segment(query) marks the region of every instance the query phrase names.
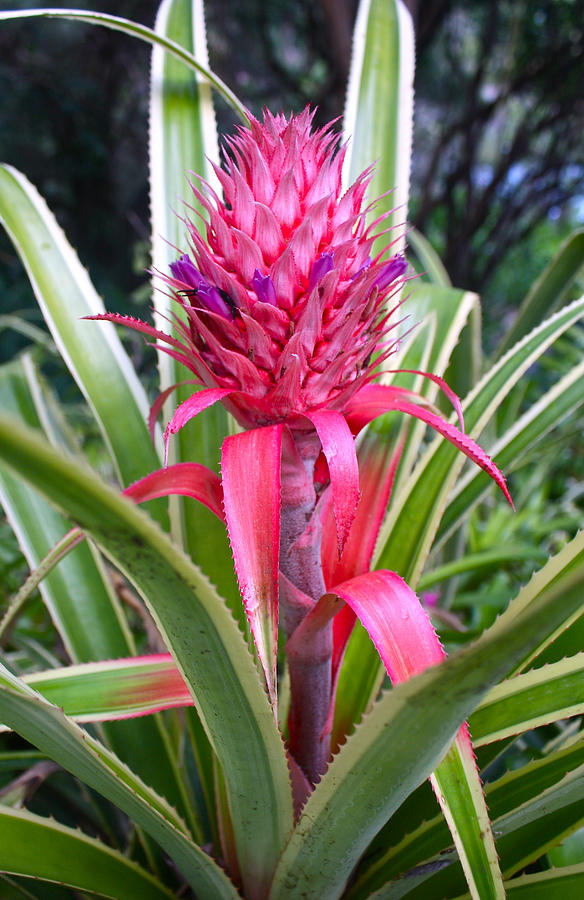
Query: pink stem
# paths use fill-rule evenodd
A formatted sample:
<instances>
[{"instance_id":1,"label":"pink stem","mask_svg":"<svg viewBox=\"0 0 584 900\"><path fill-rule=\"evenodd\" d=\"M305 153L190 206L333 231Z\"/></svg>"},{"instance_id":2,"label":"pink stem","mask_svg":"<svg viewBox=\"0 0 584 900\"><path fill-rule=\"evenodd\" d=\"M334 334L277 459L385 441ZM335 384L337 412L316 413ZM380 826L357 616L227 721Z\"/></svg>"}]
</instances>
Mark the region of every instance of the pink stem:
<instances>
[{"instance_id":1,"label":"pink stem","mask_svg":"<svg viewBox=\"0 0 584 900\"><path fill-rule=\"evenodd\" d=\"M282 488L280 566L280 606L285 633L289 639L325 591L320 555L322 535L313 483L314 464L320 448L312 436L284 443L282 457ZM304 772L309 782L314 785L326 769L330 754L330 736L325 733L331 695L332 623L321 630L310 634L306 640L292 644L288 657L291 697L288 723L290 753Z\"/></svg>"}]
</instances>

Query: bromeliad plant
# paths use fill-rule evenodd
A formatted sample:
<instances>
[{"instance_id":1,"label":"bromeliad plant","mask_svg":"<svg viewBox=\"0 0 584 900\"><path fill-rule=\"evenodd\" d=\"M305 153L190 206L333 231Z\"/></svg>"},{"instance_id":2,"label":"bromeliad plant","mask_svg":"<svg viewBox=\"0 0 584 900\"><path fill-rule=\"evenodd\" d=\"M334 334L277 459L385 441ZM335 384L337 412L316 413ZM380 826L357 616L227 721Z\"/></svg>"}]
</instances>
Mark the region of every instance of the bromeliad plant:
<instances>
[{"instance_id":1,"label":"bromeliad plant","mask_svg":"<svg viewBox=\"0 0 584 900\"><path fill-rule=\"evenodd\" d=\"M385 192L408 175L401 148L409 147L411 77L408 16L401 4L362 3L344 128L354 134L346 144L329 127L314 131L311 111L255 119L206 68L201 4L166 0L154 32L111 16L66 10L38 12L109 25L154 43L151 139L153 229L170 243L153 242L157 324L105 312L40 197L21 175L6 167L0 177L0 213L27 267L56 343L94 410L124 489L121 493L13 419L1 417L2 502L35 572L7 613L2 630L13 624L27 595L38 583L73 665L18 675L3 665L0 680L0 720L124 812L137 832L106 827L90 805L85 815L112 847L18 806L28 780L13 781L0 812L10 836L0 848L0 872L52 881L107 897L171 897L190 887L195 897L456 897L467 890L477 899L566 890L567 877L584 884L583 868L511 878L581 824L583 741L558 739L542 759L494 782L485 801L471 741L504 752L508 737L583 709L577 624L568 629L559 652L555 636L582 613L583 543L579 535L540 572L476 644L448 658L414 589L464 535L464 515L494 480L510 501L503 475L475 441L535 360L584 313L584 300L562 309L519 340L460 401L447 382L470 388L476 297L413 277L402 251L396 199ZM582 399L580 365L498 440L497 457L510 463ZM7 367L0 380L4 404L62 448L68 436L42 396L29 360ZM100 554L123 572L146 604L168 652L139 657ZM160 352L161 390L147 417L147 404L111 324L123 324L155 340ZM234 104L245 120L219 166L214 151L207 88L192 72L203 72ZM194 181L195 216L185 222L187 239L169 215L173 192L192 168L203 174ZM439 266L421 237L413 236L417 252L441 279ZM523 673L544 651L552 665ZM162 407L176 391L181 402L171 414ZM457 484L465 456L477 465ZM424 425L438 433L423 451ZM156 422L162 410L166 423L163 447ZM20 479L43 492L58 514ZM429 776L441 810L423 784ZM380 693L386 672L395 688ZM437 390L454 411L450 422ZM101 723L97 734L78 723ZM34 840L34 857L21 848ZM136 507L151 500L149 515Z\"/></svg>"}]
</instances>

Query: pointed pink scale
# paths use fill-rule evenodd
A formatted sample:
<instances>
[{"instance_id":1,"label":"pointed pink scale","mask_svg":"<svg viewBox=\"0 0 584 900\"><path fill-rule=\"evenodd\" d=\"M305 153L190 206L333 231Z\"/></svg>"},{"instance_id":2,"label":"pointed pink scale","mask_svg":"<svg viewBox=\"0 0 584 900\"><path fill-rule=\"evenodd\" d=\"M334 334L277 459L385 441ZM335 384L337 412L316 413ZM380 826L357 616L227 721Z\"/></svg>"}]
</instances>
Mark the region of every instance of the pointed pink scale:
<instances>
[{"instance_id":1,"label":"pointed pink scale","mask_svg":"<svg viewBox=\"0 0 584 900\"><path fill-rule=\"evenodd\" d=\"M223 493L219 476L204 466L196 463L179 463L152 473L134 483L124 490L123 494L138 503L172 494L194 498L203 504L222 521L224 521L223 506Z\"/></svg>"},{"instance_id":2,"label":"pointed pink scale","mask_svg":"<svg viewBox=\"0 0 584 900\"><path fill-rule=\"evenodd\" d=\"M294 304L298 287L297 272L293 254L288 246L272 267L269 274L271 276L279 306L284 309L291 310Z\"/></svg>"},{"instance_id":3,"label":"pointed pink scale","mask_svg":"<svg viewBox=\"0 0 584 900\"><path fill-rule=\"evenodd\" d=\"M470 438L439 416L422 407L403 399L391 386L368 384L360 390L347 407L346 414L351 430L356 434L362 428L376 417L390 410L398 410L417 418L429 425L472 460L494 480L510 504L514 508L513 502L508 491L504 476L484 451Z\"/></svg>"},{"instance_id":4,"label":"pointed pink scale","mask_svg":"<svg viewBox=\"0 0 584 900\"><path fill-rule=\"evenodd\" d=\"M223 217L214 210L210 214L210 220L214 233L214 238L212 242L213 250L222 258L226 265L232 268L234 265L236 253L232 236L231 231L227 226Z\"/></svg>"},{"instance_id":5,"label":"pointed pink scale","mask_svg":"<svg viewBox=\"0 0 584 900\"><path fill-rule=\"evenodd\" d=\"M249 186L238 169L234 167L233 172L233 180L235 191L232 207L232 218L234 226L244 232L251 234L253 227L255 215L255 207L254 198Z\"/></svg>"},{"instance_id":6,"label":"pointed pink scale","mask_svg":"<svg viewBox=\"0 0 584 900\"><path fill-rule=\"evenodd\" d=\"M274 386L266 396L266 401L272 409L272 414L276 416L288 416L290 409L298 409L301 405L302 377L305 368L299 353L292 356L286 369L276 382Z\"/></svg>"},{"instance_id":7,"label":"pointed pink scale","mask_svg":"<svg viewBox=\"0 0 584 900\"><path fill-rule=\"evenodd\" d=\"M231 177L226 173L224 169L213 162L210 163L223 189L225 199L228 204L232 205L235 192L235 189Z\"/></svg>"},{"instance_id":8,"label":"pointed pink scale","mask_svg":"<svg viewBox=\"0 0 584 900\"><path fill-rule=\"evenodd\" d=\"M289 244L289 249L293 256L298 273L302 279L308 279L310 270L317 254L313 236L312 226L309 219L305 218L300 226L295 232Z\"/></svg>"},{"instance_id":9,"label":"pointed pink scale","mask_svg":"<svg viewBox=\"0 0 584 900\"><path fill-rule=\"evenodd\" d=\"M236 228L232 228L231 231L237 243L236 256L236 262L235 266L239 273L244 284L249 285L251 282L256 269L261 269L264 264L261 252L256 242L246 233Z\"/></svg>"},{"instance_id":10,"label":"pointed pink scale","mask_svg":"<svg viewBox=\"0 0 584 900\"><path fill-rule=\"evenodd\" d=\"M242 313L241 318L245 326L245 333L247 338L248 354L255 364L265 369L274 369L280 351L278 345L273 342L266 330L261 324L249 315Z\"/></svg>"},{"instance_id":11,"label":"pointed pink scale","mask_svg":"<svg viewBox=\"0 0 584 900\"><path fill-rule=\"evenodd\" d=\"M276 425L244 432L226 438L223 444L221 461L225 514L236 571L245 609L265 676L269 694L275 711L277 702L276 679L277 632L278 624L278 584L281 488L280 483L280 465L283 425Z\"/></svg>"},{"instance_id":12,"label":"pointed pink scale","mask_svg":"<svg viewBox=\"0 0 584 900\"><path fill-rule=\"evenodd\" d=\"M300 207L298 195L294 180L294 174L292 170L288 170L279 180L271 204L271 208L276 218L281 224L283 228L291 228L299 218L300 214Z\"/></svg>"},{"instance_id":13,"label":"pointed pink scale","mask_svg":"<svg viewBox=\"0 0 584 900\"><path fill-rule=\"evenodd\" d=\"M330 197L326 196L321 198L307 208L305 214L306 218L310 220L312 228L314 246L319 249L322 242L328 238L329 223L328 212L330 201Z\"/></svg>"},{"instance_id":14,"label":"pointed pink scale","mask_svg":"<svg viewBox=\"0 0 584 900\"><path fill-rule=\"evenodd\" d=\"M250 142L250 166L252 189L255 199L263 204L268 205L271 203L275 189L275 183L265 158L261 153L255 142Z\"/></svg>"},{"instance_id":15,"label":"pointed pink scale","mask_svg":"<svg viewBox=\"0 0 584 900\"><path fill-rule=\"evenodd\" d=\"M281 229L279 224L271 209L267 206L261 203L256 203L256 216L253 236L255 241L261 249L266 265L271 265L284 249L285 244Z\"/></svg>"},{"instance_id":16,"label":"pointed pink scale","mask_svg":"<svg viewBox=\"0 0 584 900\"><path fill-rule=\"evenodd\" d=\"M329 469L334 513L336 525L338 552L340 556L347 541L356 512L359 496L359 473L353 436L343 416L338 412L328 409L306 411L304 414L313 424L318 434Z\"/></svg>"}]
</instances>

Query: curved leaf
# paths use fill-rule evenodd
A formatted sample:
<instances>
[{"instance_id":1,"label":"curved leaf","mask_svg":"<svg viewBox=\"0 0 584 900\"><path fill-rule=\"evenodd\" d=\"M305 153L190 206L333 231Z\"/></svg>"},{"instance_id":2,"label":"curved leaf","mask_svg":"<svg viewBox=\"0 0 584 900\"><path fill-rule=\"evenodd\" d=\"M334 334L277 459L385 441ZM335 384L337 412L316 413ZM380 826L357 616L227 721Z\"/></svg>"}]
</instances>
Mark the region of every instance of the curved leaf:
<instances>
[{"instance_id":1,"label":"curved leaf","mask_svg":"<svg viewBox=\"0 0 584 900\"><path fill-rule=\"evenodd\" d=\"M584 652L575 656L516 676L493 688L471 717L470 724L474 745L478 747L533 728L559 720L584 713Z\"/></svg>"},{"instance_id":2,"label":"curved leaf","mask_svg":"<svg viewBox=\"0 0 584 900\"><path fill-rule=\"evenodd\" d=\"M225 439L222 450L222 472L225 514L241 594L265 677L274 712L277 714L277 687L276 674L278 627L278 570L280 546L280 524L281 490L280 468L283 425L274 425L242 432Z\"/></svg>"},{"instance_id":3,"label":"curved leaf","mask_svg":"<svg viewBox=\"0 0 584 900\"><path fill-rule=\"evenodd\" d=\"M3 837L0 847L0 872L62 884L80 891L86 891L117 900L142 900L146 896L155 900L170 900L175 895L149 873L121 853L84 834L80 830L68 828L51 819L45 819L27 811L0 806L0 827Z\"/></svg>"},{"instance_id":4,"label":"curved leaf","mask_svg":"<svg viewBox=\"0 0 584 900\"><path fill-rule=\"evenodd\" d=\"M149 405L145 393L113 327L109 324L98 326L81 320L83 316L103 313L103 305L88 276L43 199L25 177L11 167L0 166L0 216L26 268L38 302L58 348L94 413L110 450L122 485L131 483L160 465L160 457L152 446L146 425ZM163 506L158 506L157 515L162 523L165 515Z\"/></svg>"},{"instance_id":5,"label":"curved leaf","mask_svg":"<svg viewBox=\"0 0 584 900\"><path fill-rule=\"evenodd\" d=\"M239 857L246 889L252 897L260 894L268 881L292 824L292 800L283 744L252 659L232 616L199 570L190 563L137 507L89 475L85 470L58 455L14 421L0 415L0 457L43 492L94 538L103 551L118 565L144 597L191 692L206 731L223 768L228 787Z\"/></svg>"},{"instance_id":6,"label":"curved leaf","mask_svg":"<svg viewBox=\"0 0 584 900\"><path fill-rule=\"evenodd\" d=\"M349 140L343 174L349 185L372 163L376 164L369 190L370 196L382 198L375 208L375 216L388 212L387 227L399 226L402 233L397 248L404 243L405 224L407 220L413 117L414 44L413 23L409 12L402 0L361 0L354 31L352 58L343 123L345 139ZM383 236L376 241L375 253L380 252L389 241Z\"/></svg>"},{"instance_id":7,"label":"curved leaf","mask_svg":"<svg viewBox=\"0 0 584 900\"><path fill-rule=\"evenodd\" d=\"M332 592L346 601L358 616L374 643L393 683L399 683L426 669L443 661L445 654L428 617L416 596L400 577L388 571L376 571L356 577L334 588ZM433 787L448 824L473 898L504 898L504 891L487 810L467 728L463 725L445 756L431 777Z\"/></svg>"},{"instance_id":8,"label":"curved leaf","mask_svg":"<svg viewBox=\"0 0 584 900\"><path fill-rule=\"evenodd\" d=\"M13 676L0 663L0 718L16 731L64 767L117 805L150 834L172 858L199 896L208 900L219 898L232 899L239 896L218 865L192 842L183 823L169 805L146 786L109 751L95 739L67 719L62 712L45 701L31 689Z\"/></svg>"}]
</instances>

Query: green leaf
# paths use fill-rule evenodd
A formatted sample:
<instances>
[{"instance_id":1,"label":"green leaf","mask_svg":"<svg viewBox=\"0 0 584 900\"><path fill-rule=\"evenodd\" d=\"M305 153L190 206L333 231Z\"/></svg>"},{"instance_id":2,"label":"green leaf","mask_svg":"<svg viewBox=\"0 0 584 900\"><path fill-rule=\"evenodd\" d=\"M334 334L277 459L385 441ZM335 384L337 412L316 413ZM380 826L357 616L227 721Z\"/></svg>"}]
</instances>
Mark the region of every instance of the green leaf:
<instances>
[{"instance_id":1,"label":"green leaf","mask_svg":"<svg viewBox=\"0 0 584 900\"><path fill-rule=\"evenodd\" d=\"M571 370L543 395L496 441L491 450L500 467L507 472L518 467L526 453L532 448L567 416L574 413L584 402L584 361ZM457 528L475 505L492 489L492 482L482 471L472 467L460 480L454 489L441 521L436 538L436 547Z\"/></svg>"},{"instance_id":2,"label":"green leaf","mask_svg":"<svg viewBox=\"0 0 584 900\"><path fill-rule=\"evenodd\" d=\"M113 327L108 323L98 324L82 320L83 316L104 312L103 305L87 275L43 199L25 177L10 167L1 166L0 171L0 216L26 268L38 302L60 352L94 412L109 448L121 482L125 486L160 466L160 456L153 450L146 424L149 406L143 389ZM158 515L163 522L163 506L157 506Z\"/></svg>"},{"instance_id":3,"label":"green leaf","mask_svg":"<svg viewBox=\"0 0 584 900\"><path fill-rule=\"evenodd\" d=\"M507 330L496 352L496 358L502 357L514 343L522 338L534 327L546 318L563 303L584 263L584 229L579 229L566 239L548 266L535 282L526 297L511 328Z\"/></svg>"},{"instance_id":4,"label":"green leaf","mask_svg":"<svg viewBox=\"0 0 584 900\"><path fill-rule=\"evenodd\" d=\"M3 837L0 847L0 871L66 885L77 890L88 891L113 900L142 900L145 896L154 900L170 900L174 895L155 878L124 855L85 835L81 831L68 828L52 820L48 820L27 811L0 806L0 827Z\"/></svg>"},{"instance_id":5,"label":"green leaf","mask_svg":"<svg viewBox=\"0 0 584 900\"><path fill-rule=\"evenodd\" d=\"M343 122L344 136L349 141L344 169L347 184L352 183L363 170L375 163L375 169L368 192L373 199L389 192L376 206L374 216L396 209L389 216L384 226L398 226L404 234L407 216L413 117L414 41L413 25L410 14L401 0L361 0L354 31L352 60ZM378 238L373 253L378 253L387 245L387 235Z\"/></svg>"},{"instance_id":6,"label":"green leaf","mask_svg":"<svg viewBox=\"0 0 584 900\"><path fill-rule=\"evenodd\" d=\"M132 637L117 599L105 576L101 562L92 553L88 545L84 544L74 549L40 584L41 593L71 659L76 662L86 662L103 658L132 655L135 651ZM3 466L0 469L0 499L31 569L36 569L43 559L70 529L71 524L34 491ZM0 407L6 412L11 412L32 427L40 429L41 425L22 363L19 359L0 368Z\"/></svg>"},{"instance_id":7,"label":"green leaf","mask_svg":"<svg viewBox=\"0 0 584 900\"><path fill-rule=\"evenodd\" d=\"M23 477L43 491L59 507L90 534L106 554L124 572L144 598L190 690L207 734L223 767L228 788L240 863L246 888L252 896L265 888L292 825L292 801L284 747L252 657L229 611L202 574L139 509L77 465L63 459L17 423L0 414L0 456Z\"/></svg>"},{"instance_id":8,"label":"green leaf","mask_svg":"<svg viewBox=\"0 0 584 900\"><path fill-rule=\"evenodd\" d=\"M440 583L459 575L474 574L493 571L506 564L520 560L540 560L545 559L546 554L536 546L528 545L508 545L467 555L424 573L418 583L418 591L422 592Z\"/></svg>"},{"instance_id":9,"label":"green leaf","mask_svg":"<svg viewBox=\"0 0 584 900\"><path fill-rule=\"evenodd\" d=\"M584 891L584 863L573 866L549 871L532 875L525 875L506 883L505 886L509 900L580 900Z\"/></svg>"},{"instance_id":10,"label":"green leaf","mask_svg":"<svg viewBox=\"0 0 584 900\"><path fill-rule=\"evenodd\" d=\"M152 263L155 271L168 274L170 263L178 257L175 248L187 249L186 231L179 197L183 197L193 209L192 219L196 226L205 230L197 214L203 211L188 182L193 172L202 176L220 195L221 189L210 162L220 162L214 113L209 82L155 44L152 55L150 118L150 185L152 228ZM230 553L226 530L217 518L190 500L174 496L170 501L172 532L229 602L231 609L244 614L232 566L223 565ZM220 403L204 412L172 438L170 445L170 462L197 461L218 472L221 443L228 432L228 414ZM159 10L155 28L156 32L182 46L207 66L207 52L202 0L165 0ZM184 316L180 307L169 298L163 284L154 284L155 327L168 332L170 314ZM159 351L160 391L193 375L165 353ZM178 388L164 407L164 421L168 420L176 406L188 398L196 390L192 384Z\"/></svg>"},{"instance_id":11,"label":"green leaf","mask_svg":"<svg viewBox=\"0 0 584 900\"><path fill-rule=\"evenodd\" d=\"M270 897L298 897L338 898L354 866L376 833L414 788L434 770L450 744L458 728L490 688L527 657L565 622L582 611L581 579L566 562L565 570L532 595L529 603L522 603L520 618L515 613L513 604L477 642L439 665L384 694L341 748L309 799L276 871Z\"/></svg>"},{"instance_id":12,"label":"green leaf","mask_svg":"<svg viewBox=\"0 0 584 900\"><path fill-rule=\"evenodd\" d=\"M200 898L236 898L237 893L217 864L191 841L182 822L172 808L149 788L100 743L65 717L59 709L50 705L12 675L0 663L0 718L16 731L69 771L114 803L150 834L171 857Z\"/></svg>"},{"instance_id":13,"label":"green leaf","mask_svg":"<svg viewBox=\"0 0 584 900\"><path fill-rule=\"evenodd\" d=\"M474 745L478 747L522 732L555 721L584 713L584 652L575 656L514 677L497 686L491 691L473 714L469 723Z\"/></svg>"},{"instance_id":14,"label":"green leaf","mask_svg":"<svg viewBox=\"0 0 584 900\"><path fill-rule=\"evenodd\" d=\"M243 121L247 121L247 111L236 96L222 80L196 59L184 48L147 27L135 22L123 18L89 10L76 10L49 8L4 12L0 12L0 21L4 21L35 17L40 17L69 19L93 25L100 25L161 47L197 72L203 75L240 116Z\"/></svg>"},{"instance_id":15,"label":"green leaf","mask_svg":"<svg viewBox=\"0 0 584 900\"><path fill-rule=\"evenodd\" d=\"M455 862L455 857L447 849L453 844L442 815L432 815L432 808L426 803L418 816L418 825L406 830L395 831L393 819L382 830L368 849L368 857L347 895L347 900L365 900L374 889L381 888L378 895L382 897L383 885L387 883L388 897L401 885L403 896L414 890L422 880L428 897L444 896L448 893L444 884L435 891L430 889L431 880L442 881L445 876L435 872L442 864ZM506 774L493 783L486 784L486 798L495 833L500 836L501 825L507 815L539 798L548 789L560 783L566 774L582 766L584 762L584 740L580 739L568 746ZM417 866L423 866L424 874L417 879L410 876L394 881ZM460 885L461 873L459 869L458 876Z\"/></svg>"},{"instance_id":16,"label":"green leaf","mask_svg":"<svg viewBox=\"0 0 584 900\"><path fill-rule=\"evenodd\" d=\"M154 712L162 708L190 705L192 700L171 656L162 654L131 659L107 660L102 662L52 669L23 676L23 681L31 686L50 702L62 709L67 716L79 722L96 722L129 717Z\"/></svg>"},{"instance_id":17,"label":"green leaf","mask_svg":"<svg viewBox=\"0 0 584 900\"><path fill-rule=\"evenodd\" d=\"M507 877L525 868L582 825L584 821L584 765L566 774L559 782L546 788L530 799L496 818L493 823L493 827L498 836L497 847L503 871ZM455 864L438 872L426 880L422 886L403 894L412 900L422 900L455 896L464 890L464 881L460 865ZM513 790L513 778L501 779L500 789ZM520 770L513 775L521 776L524 770Z\"/></svg>"},{"instance_id":18,"label":"green leaf","mask_svg":"<svg viewBox=\"0 0 584 900\"><path fill-rule=\"evenodd\" d=\"M424 235L415 228L408 229L408 243L415 253L421 265L422 270L421 274L424 279L429 281L436 285L443 287L451 287L452 284L445 268L440 258L432 245Z\"/></svg>"},{"instance_id":19,"label":"green leaf","mask_svg":"<svg viewBox=\"0 0 584 900\"><path fill-rule=\"evenodd\" d=\"M455 844L473 898L504 900L502 878L487 810L475 758L469 741L461 737L461 733L431 777L437 794L441 799L442 809Z\"/></svg>"},{"instance_id":20,"label":"green leaf","mask_svg":"<svg viewBox=\"0 0 584 900\"><path fill-rule=\"evenodd\" d=\"M87 662L105 658L126 657L135 653L134 641L106 573L100 553L84 542L67 555L40 583L40 591L69 656L74 662ZM104 734L116 753L188 817L195 834L199 834L199 826L192 816L185 794L185 788L161 720L157 718L136 723L131 736L123 726L108 726ZM70 530L71 524L41 496L2 465L0 469L0 499L30 567L33 571ZM5 412L12 412L29 425L40 429L39 411L34 400L41 392L30 363L26 357L0 368L0 405Z\"/></svg>"}]
</instances>

